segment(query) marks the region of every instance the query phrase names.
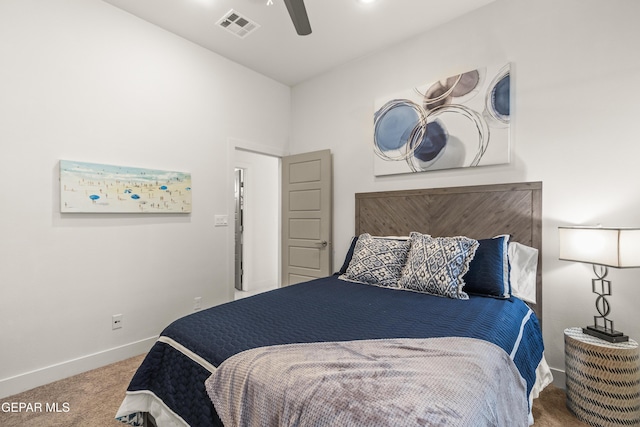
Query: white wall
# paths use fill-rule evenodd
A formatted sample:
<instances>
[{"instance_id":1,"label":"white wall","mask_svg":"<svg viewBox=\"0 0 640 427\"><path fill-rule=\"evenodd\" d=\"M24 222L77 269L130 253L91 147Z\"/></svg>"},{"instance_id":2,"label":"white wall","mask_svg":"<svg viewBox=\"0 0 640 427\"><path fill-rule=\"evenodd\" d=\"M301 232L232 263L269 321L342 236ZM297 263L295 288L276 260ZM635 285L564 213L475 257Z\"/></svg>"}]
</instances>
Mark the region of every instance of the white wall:
<instances>
[{"instance_id":1,"label":"white wall","mask_svg":"<svg viewBox=\"0 0 640 427\"><path fill-rule=\"evenodd\" d=\"M293 153L331 148L334 162L334 231L335 265L340 265L353 232L354 192L539 180L544 181L543 232L544 332L549 363L563 370L563 328L588 324L594 311L589 267L557 260L557 225L570 224L639 225L640 183L636 173L640 144L635 143L640 106L640 58L637 54L639 2L629 0L500 1L392 48L359 60L295 87L290 99L290 89L142 21L99 0L1 0L0 11L0 179L3 184L0 206L0 397L52 380L141 352L169 321L192 311L194 297L201 296L205 307L233 298L232 234L228 228L212 226L214 214L233 214L229 137L259 142L277 152L288 152L286 140L291 129ZM475 67L512 60L513 120L513 160L508 165L380 178L374 178L371 149L374 98ZM190 215L60 215L57 160L67 159L192 172L194 212ZM615 288L612 303L615 326L640 339L638 269L610 271ZM111 314L124 313L124 329L111 331Z\"/></svg>"},{"instance_id":2,"label":"white wall","mask_svg":"<svg viewBox=\"0 0 640 427\"><path fill-rule=\"evenodd\" d=\"M193 311L193 298L200 296L205 308L233 298L233 282L227 228L214 226L214 214L233 215L232 178L227 141L229 137L259 142L280 151L286 150L290 123L290 89L173 35L98 0L3 0L0 4L0 174L1 189L0 206L0 397L80 371L144 352L169 321ZM189 215L59 214L58 161L64 159L192 172L194 212ZM111 331L111 315L124 314L124 328Z\"/></svg>"},{"instance_id":3,"label":"white wall","mask_svg":"<svg viewBox=\"0 0 640 427\"><path fill-rule=\"evenodd\" d=\"M248 291L277 287L279 283L280 219L280 162L279 158L241 150L235 150L236 166L245 170L244 205L244 234L243 239L244 265L243 290Z\"/></svg>"},{"instance_id":4,"label":"white wall","mask_svg":"<svg viewBox=\"0 0 640 427\"><path fill-rule=\"evenodd\" d=\"M590 280L593 275L589 266L558 261L557 226L571 224L591 224L640 226L640 182L638 178L640 97L640 57L638 53L640 2L629 0L537 0L499 0L486 7L394 47L358 60L294 87L292 94L293 113L292 120L291 153L331 148L334 161L334 221L335 265L341 265L354 229L354 193L359 192L527 181L543 181L543 247L544 335L550 366L564 370L563 328L590 324L595 310ZM372 144L373 104L375 98L475 68L512 61L511 85L515 103L512 107L512 162L507 165L376 178L373 174ZM615 292L611 300L616 327L640 340L640 313L634 304L640 299L639 270L610 270Z\"/></svg>"}]
</instances>

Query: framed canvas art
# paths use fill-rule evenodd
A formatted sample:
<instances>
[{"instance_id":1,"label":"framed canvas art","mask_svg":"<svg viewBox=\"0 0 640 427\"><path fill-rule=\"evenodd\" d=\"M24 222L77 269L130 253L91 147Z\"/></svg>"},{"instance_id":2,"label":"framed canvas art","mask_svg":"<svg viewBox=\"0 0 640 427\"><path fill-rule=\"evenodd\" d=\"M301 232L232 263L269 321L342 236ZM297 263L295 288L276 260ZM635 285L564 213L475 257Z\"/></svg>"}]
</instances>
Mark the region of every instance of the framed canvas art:
<instances>
[{"instance_id":1,"label":"framed canvas art","mask_svg":"<svg viewBox=\"0 0 640 427\"><path fill-rule=\"evenodd\" d=\"M90 163L65 160L60 160L60 209L62 213L191 213L191 177L189 173Z\"/></svg>"},{"instance_id":2,"label":"framed canvas art","mask_svg":"<svg viewBox=\"0 0 640 427\"><path fill-rule=\"evenodd\" d=\"M470 71L416 87L412 89L376 100L374 118L374 172L376 176L509 163L510 159L510 121L511 115L510 64L500 66L489 66Z\"/></svg>"}]
</instances>

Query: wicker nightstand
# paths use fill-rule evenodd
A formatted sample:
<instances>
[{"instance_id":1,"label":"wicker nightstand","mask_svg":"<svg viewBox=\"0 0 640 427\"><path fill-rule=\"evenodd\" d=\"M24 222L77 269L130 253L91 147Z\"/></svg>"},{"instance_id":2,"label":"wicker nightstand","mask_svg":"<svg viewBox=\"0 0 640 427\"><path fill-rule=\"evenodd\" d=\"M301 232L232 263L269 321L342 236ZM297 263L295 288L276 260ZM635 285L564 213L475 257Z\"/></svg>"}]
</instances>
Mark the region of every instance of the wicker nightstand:
<instances>
[{"instance_id":1,"label":"wicker nightstand","mask_svg":"<svg viewBox=\"0 0 640 427\"><path fill-rule=\"evenodd\" d=\"M581 328L569 328L564 330L565 350L567 407L581 420L593 426L640 426L640 356L638 343L633 340L621 343L610 343L583 333Z\"/></svg>"}]
</instances>

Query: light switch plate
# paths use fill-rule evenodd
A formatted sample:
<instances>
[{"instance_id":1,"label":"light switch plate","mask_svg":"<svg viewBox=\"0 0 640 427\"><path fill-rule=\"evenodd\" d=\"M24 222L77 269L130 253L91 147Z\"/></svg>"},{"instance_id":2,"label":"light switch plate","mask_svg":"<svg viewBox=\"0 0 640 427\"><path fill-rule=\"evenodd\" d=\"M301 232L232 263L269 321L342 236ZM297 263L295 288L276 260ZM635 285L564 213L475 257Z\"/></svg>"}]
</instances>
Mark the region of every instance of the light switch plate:
<instances>
[{"instance_id":1,"label":"light switch plate","mask_svg":"<svg viewBox=\"0 0 640 427\"><path fill-rule=\"evenodd\" d=\"M221 226L227 226L228 224L228 215L215 215L214 220L214 224L216 227Z\"/></svg>"}]
</instances>

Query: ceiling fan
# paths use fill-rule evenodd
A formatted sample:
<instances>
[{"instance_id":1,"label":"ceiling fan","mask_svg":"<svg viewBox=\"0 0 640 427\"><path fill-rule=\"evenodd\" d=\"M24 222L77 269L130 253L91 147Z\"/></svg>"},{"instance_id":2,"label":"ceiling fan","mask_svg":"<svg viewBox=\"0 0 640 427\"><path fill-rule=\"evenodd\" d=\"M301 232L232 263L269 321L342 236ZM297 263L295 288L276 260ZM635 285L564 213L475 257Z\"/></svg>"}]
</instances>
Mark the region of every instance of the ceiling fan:
<instances>
[{"instance_id":1,"label":"ceiling fan","mask_svg":"<svg viewBox=\"0 0 640 427\"><path fill-rule=\"evenodd\" d=\"M304 4L304 0L284 0L288 11L292 20L294 26L296 30L297 34L303 36L308 35L312 32L309 20L306 9Z\"/></svg>"}]
</instances>

